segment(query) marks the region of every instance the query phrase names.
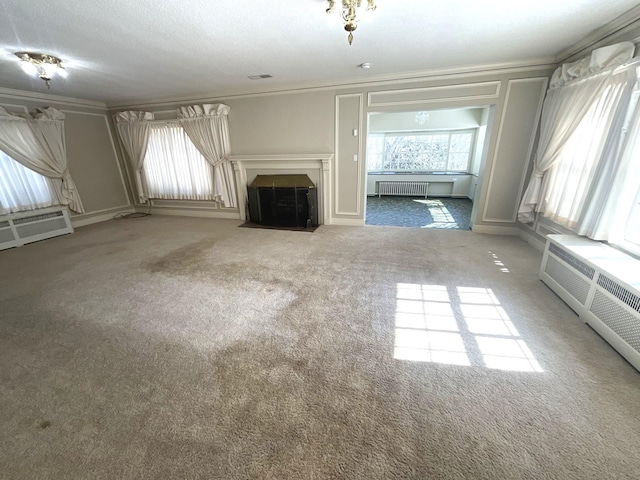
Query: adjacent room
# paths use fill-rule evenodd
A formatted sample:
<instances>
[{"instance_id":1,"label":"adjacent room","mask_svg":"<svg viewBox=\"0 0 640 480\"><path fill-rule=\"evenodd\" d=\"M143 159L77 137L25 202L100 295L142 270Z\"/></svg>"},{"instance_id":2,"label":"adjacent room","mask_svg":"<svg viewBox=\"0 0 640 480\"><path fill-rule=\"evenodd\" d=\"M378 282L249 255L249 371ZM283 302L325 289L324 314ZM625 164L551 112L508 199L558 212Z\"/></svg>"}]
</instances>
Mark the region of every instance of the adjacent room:
<instances>
[{"instance_id":1,"label":"adjacent room","mask_svg":"<svg viewBox=\"0 0 640 480\"><path fill-rule=\"evenodd\" d=\"M487 479L636 479L640 470L640 118L640 8L634 0L550 2L379 0L297 0L214 2L0 0L0 478L15 479Z\"/></svg>"},{"instance_id":2,"label":"adjacent room","mask_svg":"<svg viewBox=\"0 0 640 480\"><path fill-rule=\"evenodd\" d=\"M470 230L473 200L477 191L478 179L487 129L489 108L473 108L381 113L369 113L366 148L367 184L366 225L401 226L419 228L454 229Z\"/></svg>"}]
</instances>

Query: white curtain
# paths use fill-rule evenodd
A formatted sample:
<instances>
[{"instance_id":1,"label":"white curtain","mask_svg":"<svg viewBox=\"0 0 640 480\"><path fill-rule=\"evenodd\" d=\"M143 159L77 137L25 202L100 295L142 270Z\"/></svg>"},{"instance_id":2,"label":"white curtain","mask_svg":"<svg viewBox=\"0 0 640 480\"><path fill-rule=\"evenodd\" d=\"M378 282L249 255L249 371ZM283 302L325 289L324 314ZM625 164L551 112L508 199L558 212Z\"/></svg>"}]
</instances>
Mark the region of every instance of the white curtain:
<instances>
[{"instance_id":1,"label":"white curtain","mask_svg":"<svg viewBox=\"0 0 640 480\"><path fill-rule=\"evenodd\" d=\"M584 235L596 240L616 242L624 237L623 226L626 222L640 184L638 180L640 172L640 113L638 109L638 100L640 93L638 82L638 66L627 69L626 89L621 99L597 168L594 173L593 184L584 201L585 207L575 230L579 235Z\"/></svg>"},{"instance_id":2,"label":"white curtain","mask_svg":"<svg viewBox=\"0 0 640 480\"><path fill-rule=\"evenodd\" d=\"M615 243L621 243L621 240L634 244L636 248L640 247L640 188L638 188L636 192L637 192L628 216L625 230L619 234L618 238L611 239Z\"/></svg>"},{"instance_id":3,"label":"white curtain","mask_svg":"<svg viewBox=\"0 0 640 480\"><path fill-rule=\"evenodd\" d=\"M535 218L535 212L539 211L546 186L543 181L544 174L552 168L571 137L587 114L606 91L615 85L613 68L624 63L633 57L634 45L628 41L596 50L586 59L559 67L552 77L551 85L544 102L540 126L540 136L532 175L518 211L518 220L525 223L532 223Z\"/></svg>"},{"instance_id":4,"label":"white curtain","mask_svg":"<svg viewBox=\"0 0 640 480\"><path fill-rule=\"evenodd\" d=\"M640 86L637 81L621 128L622 136L619 149L604 157L599 172L598 182L592 190L589 204L577 233L594 239L617 243L628 241L640 244L640 228L638 210L640 199L640 106L638 100L640 96ZM636 68L633 72L637 75Z\"/></svg>"},{"instance_id":5,"label":"white curtain","mask_svg":"<svg viewBox=\"0 0 640 480\"><path fill-rule=\"evenodd\" d=\"M201 154L191 141L180 124L176 122L160 123L152 124L146 156L144 160L143 175L148 191L149 198L177 199L188 200L214 200L213 174L213 167Z\"/></svg>"},{"instance_id":6,"label":"white curtain","mask_svg":"<svg viewBox=\"0 0 640 480\"><path fill-rule=\"evenodd\" d=\"M366 152L367 166L367 171L379 171L384 169L385 134L381 133L370 133L367 137L367 148Z\"/></svg>"},{"instance_id":7,"label":"white curtain","mask_svg":"<svg viewBox=\"0 0 640 480\"><path fill-rule=\"evenodd\" d=\"M231 108L226 105L222 104L204 104L178 108L178 117L185 132L206 160L214 167L214 196L215 200L223 203L225 207L236 207L236 191L232 166L227 157L230 153L230 141L227 115Z\"/></svg>"},{"instance_id":8,"label":"white curtain","mask_svg":"<svg viewBox=\"0 0 640 480\"><path fill-rule=\"evenodd\" d=\"M28 168L51 179L61 180L61 182L52 182L55 196L59 204L68 205L71 210L80 213L84 213L84 209L78 192L68 169L64 131L64 114L58 110L50 107L36 110L35 119L24 118L9 114L6 110L0 107L0 149L16 161Z\"/></svg>"},{"instance_id":9,"label":"white curtain","mask_svg":"<svg viewBox=\"0 0 640 480\"><path fill-rule=\"evenodd\" d=\"M150 112L136 111L125 111L117 113L114 117L118 133L122 142L123 146L127 153L129 161L134 173L136 187L140 202L145 203L148 199L148 193L142 177L142 169L148 146L151 125L149 122L154 119L154 114Z\"/></svg>"},{"instance_id":10,"label":"white curtain","mask_svg":"<svg viewBox=\"0 0 640 480\"><path fill-rule=\"evenodd\" d=\"M25 167L0 150L0 214L29 210L51 206L59 203L53 196L54 189L53 185L54 181L35 172Z\"/></svg>"},{"instance_id":11,"label":"white curtain","mask_svg":"<svg viewBox=\"0 0 640 480\"><path fill-rule=\"evenodd\" d=\"M538 210L546 217L558 224L575 231L588 230L583 228L583 212L589 210L589 205L598 203L593 194L599 185L602 195L609 185L605 158L609 157L613 163L618 156L620 134L622 129L621 118L623 119L631 89L628 79L628 71L607 76L606 87L595 100L590 102L589 109L578 125L568 137L547 173L542 191L542 198Z\"/></svg>"}]
</instances>

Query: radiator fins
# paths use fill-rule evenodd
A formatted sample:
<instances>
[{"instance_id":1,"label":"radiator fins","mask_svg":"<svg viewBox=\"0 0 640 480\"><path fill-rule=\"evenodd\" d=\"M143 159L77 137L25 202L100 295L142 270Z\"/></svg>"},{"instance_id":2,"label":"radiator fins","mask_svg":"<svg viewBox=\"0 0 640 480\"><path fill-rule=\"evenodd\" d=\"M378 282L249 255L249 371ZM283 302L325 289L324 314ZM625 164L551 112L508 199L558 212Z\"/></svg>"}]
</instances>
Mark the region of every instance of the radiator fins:
<instances>
[{"instance_id":1,"label":"radiator fins","mask_svg":"<svg viewBox=\"0 0 640 480\"><path fill-rule=\"evenodd\" d=\"M595 269L583 262L564 250L552 243L549 247L549 251L555 255L563 260L591 280L594 279Z\"/></svg>"},{"instance_id":2,"label":"radiator fins","mask_svg":"<svg viewBox=\"0 0 640 480\"><path fill-rule=\"evenodd\" d=\"M429 182L415 181L381 181L376 182L377 188L377 193L379 196L384 195L413 196L420 196L427 197L428 193Z\"/></svg>"},{"instance_id":3,"label":"radiator fins","mask_svg":"<svg viewBox=\"0 0 640 480\"><path fill-rule=\"evenodd\" d=\"M605 275L601 274L598 279L597 284L640 314L640 297L619 284Z\"/></svg>"}]
</instances>

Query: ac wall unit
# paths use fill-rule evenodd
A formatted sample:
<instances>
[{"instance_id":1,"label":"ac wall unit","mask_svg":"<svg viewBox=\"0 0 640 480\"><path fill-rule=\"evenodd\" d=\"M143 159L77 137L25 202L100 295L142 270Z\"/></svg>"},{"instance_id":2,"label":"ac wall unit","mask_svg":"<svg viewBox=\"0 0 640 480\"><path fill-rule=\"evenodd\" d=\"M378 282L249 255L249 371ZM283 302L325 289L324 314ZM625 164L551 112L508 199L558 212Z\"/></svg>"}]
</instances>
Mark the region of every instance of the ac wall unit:
<instances>
[{"instance_id":1,"label":"ac wall unit","mask_svg":"<svg viewBox=\"0 0 640 480\"><path fill-rule=\"evenodd\" d=\"M605 244L574 235L548 235L540 272L540 278L573 309L584 322L588 324L637 369L640 370L640 261Z\"/></svg>"},{"instance_id":2,"label":"ac wall unit","mask_svg":"<svg viewBox=\"0 0 640 480\"><path fill-rule=\"evenodd\" d=\"M16 213L0 216L0 250L23 245L29 243L73 232L73 230L67 208L58 206L48 208Z\"/></svg>"}]
</instances>

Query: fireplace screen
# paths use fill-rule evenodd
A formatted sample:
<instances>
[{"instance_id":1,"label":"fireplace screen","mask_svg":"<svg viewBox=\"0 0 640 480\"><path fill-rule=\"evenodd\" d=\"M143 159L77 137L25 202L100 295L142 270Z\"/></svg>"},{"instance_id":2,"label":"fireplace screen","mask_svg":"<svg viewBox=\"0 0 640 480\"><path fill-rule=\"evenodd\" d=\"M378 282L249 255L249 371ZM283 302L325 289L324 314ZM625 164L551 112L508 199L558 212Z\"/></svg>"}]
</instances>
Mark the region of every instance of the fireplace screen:
<instances>
[{"instance_id":1,"label":"fireplace screen","mask_svg":"<svg viewBox=\"0 0 640 480\"><path fill-rule=\"evenodd\" d=\"M307 175L258 175L248 187L248 205L250 222L268 226L291 227L301 227L305 228L314 227L318 225L317 204L317 189Z\"/></svg>"}]
</instances>

